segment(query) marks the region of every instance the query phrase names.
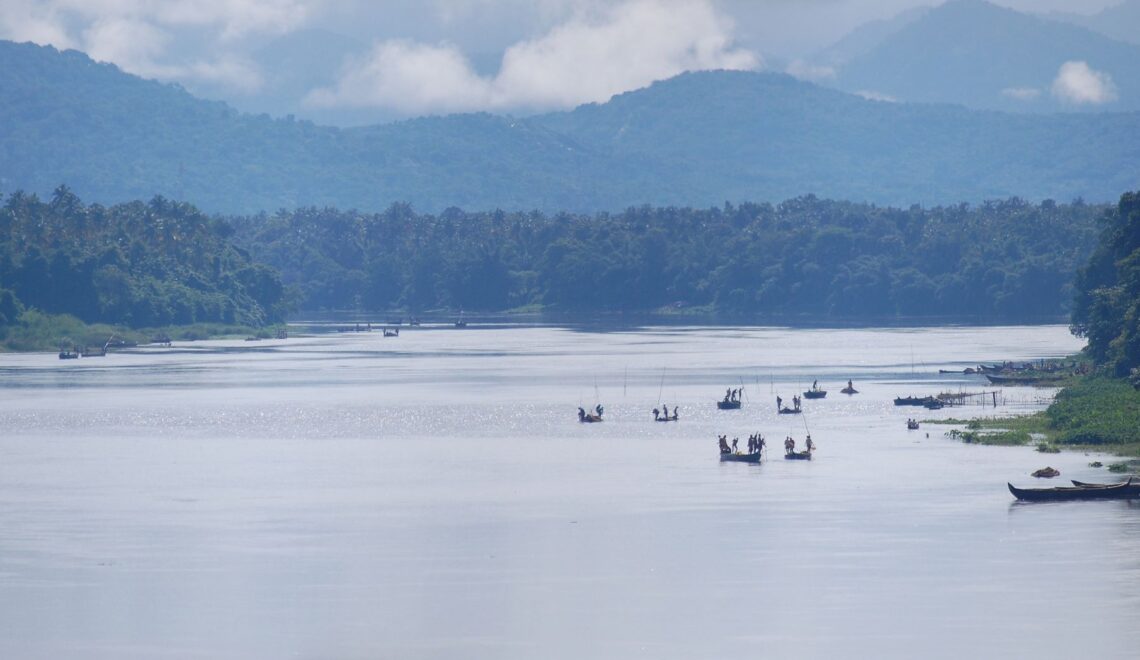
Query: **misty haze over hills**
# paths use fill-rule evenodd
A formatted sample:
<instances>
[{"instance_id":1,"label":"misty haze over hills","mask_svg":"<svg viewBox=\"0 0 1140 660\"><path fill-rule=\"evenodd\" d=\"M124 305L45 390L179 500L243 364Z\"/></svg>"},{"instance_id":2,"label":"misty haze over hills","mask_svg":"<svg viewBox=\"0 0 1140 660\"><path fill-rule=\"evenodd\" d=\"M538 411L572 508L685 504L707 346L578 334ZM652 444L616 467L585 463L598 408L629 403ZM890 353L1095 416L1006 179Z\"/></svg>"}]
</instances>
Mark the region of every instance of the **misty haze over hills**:
<instances>
[{"instance_id":1,"label":"misty haze over hills","mask_svg":"<svg viewBox=\"0 0 1140 660\"><path fill-rule=\"evenodd\" d=\"M1111 39L1092 30L1013 11L979 0L954 0L936 8L905 13L893 20L866 26L821 55L824 63L834 65L835 78L823 80L846 90L894 100L962 104L970 107L1017 112L1132 111L1140 108L1140 46Z\"/></svg>"},{"instance_id":2,"label":"misty haze over hills","mask_svg":"<svg viewBox=\"0 0 1140 660\"><path fill-rule=\"evenodd\" d=\"M687 74L569 112L525 118L479 114L427 118L354 129L323 127L307 122L240 114L225 104L199 100L175 86L146 81L70 51L0 41L0 123L8 129L0 138L0 190L47 193L63 182L88 201L106 203L161 195L191 201L210 212L253 212L311 204L377 210L405 200L421 211L437 212L446 208L569 211L617 210L636 204L714 206L727 201L778 201L806 194L891 205L944 204L1017 196L1034 199L1109 201L1138 184L1140 113L1008 115L949 106L876 102L772 73L708 72Z\"/></svg>"}]
</instances>

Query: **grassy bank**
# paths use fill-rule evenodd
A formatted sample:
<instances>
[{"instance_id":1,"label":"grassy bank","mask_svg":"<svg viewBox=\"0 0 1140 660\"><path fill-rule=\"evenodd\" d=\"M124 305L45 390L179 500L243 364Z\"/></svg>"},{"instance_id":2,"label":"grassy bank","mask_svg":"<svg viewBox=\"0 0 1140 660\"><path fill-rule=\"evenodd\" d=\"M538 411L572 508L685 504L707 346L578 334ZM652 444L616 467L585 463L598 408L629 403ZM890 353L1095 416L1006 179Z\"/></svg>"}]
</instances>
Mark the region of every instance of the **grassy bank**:
<instances>
[{"instance_id":1,"label":"grassy bank","mask_svg":"<svg viewBox=\"0 0 1140 660\"><path fill-rule=\"evenodd\" d=\"M1140 457L1140 393L1128 381L1098 376L1072 379L1058 394L1054 403L1046 410L1032 415L1015 417L991 417L972 419L926 420L926 423L948 424L957 427L950 430L947 435L972 443L995 445L1036 445L1039 451L1050 452L1063 450L1096 451L1135 459ZM1129 462L1112 464L1110 468L1127 469Z\"/></svg>"},{"instance_id":2,"label":"grassy bank","mask_svg":"<svg viewBox=\"0 0 1140 660\"><path fill-rule=\"evenodd\" d=\"M168 338L173 341L188 341L215 338L256 336L266 338L275 336L277 327L255 328L240 325L214 324L207 323L184 326L133 329L122 326L103 324L86 324L73 316L45 314L34 310L28 310L21 315L16 324L0 327L0 351L57 351L64 347L69 349L76 346L103 347L111 337L129 344L146 344L161 338Z\"/></svg>"}]
</instances>

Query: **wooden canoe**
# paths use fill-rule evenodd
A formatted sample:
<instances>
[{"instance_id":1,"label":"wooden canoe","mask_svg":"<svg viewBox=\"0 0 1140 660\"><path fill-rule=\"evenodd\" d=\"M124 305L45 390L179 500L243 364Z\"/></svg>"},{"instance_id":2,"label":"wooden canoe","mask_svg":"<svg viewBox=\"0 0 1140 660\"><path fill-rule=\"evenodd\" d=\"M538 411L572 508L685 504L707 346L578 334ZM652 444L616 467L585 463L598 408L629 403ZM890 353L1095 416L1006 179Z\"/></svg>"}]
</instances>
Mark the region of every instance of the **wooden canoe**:
<instances>
[{"instance_id":1,"label":"wooden canoe","mask_svg":"<svg viewBox=\"0 0 1140 660\"><path fill-rule=\"evenodd\" d=\"M741 408L741 400L734 400L726 401L722 400L717 402L717 407L722 410L739 409Z\"/></svg>"},{"instance_id":2,"label":"wooden canoe","mask_svg":"<svg viewBox=\"0 0 1140 660\"><path fill-rule=\"evenodd\" d=\"M761 453L757 452L757 453L748 454L736 453L720 453L720 461L725 462L735 462L758 463L761 461Z\"/></svg>"},{"instance_id":3,"label":"wooden canoe","mask_svg":"<svg viewBox=\"0 0 1140 660\"><path fill-rule=\"evenodd\" d=\"M785 453L784 458L788 460L812 460L812 451L802 451L800 452L791 452Z\"/></svg>"},{"instance_id":4,"label":"wooden canoe","mask_svg":"<svg viewBox=\"0 0 1140 660\"><path fill-rule=\"evenodd\" d=\"M1036 488L1022 489L1006 483L1012 495L1019 500L1026 501L1064 501L1110 499L1130 499L1140 497L1140 488L1132 486L1127 482L1121 484L1099 487L1070 487Z\"/></svg>"}]
</instances>

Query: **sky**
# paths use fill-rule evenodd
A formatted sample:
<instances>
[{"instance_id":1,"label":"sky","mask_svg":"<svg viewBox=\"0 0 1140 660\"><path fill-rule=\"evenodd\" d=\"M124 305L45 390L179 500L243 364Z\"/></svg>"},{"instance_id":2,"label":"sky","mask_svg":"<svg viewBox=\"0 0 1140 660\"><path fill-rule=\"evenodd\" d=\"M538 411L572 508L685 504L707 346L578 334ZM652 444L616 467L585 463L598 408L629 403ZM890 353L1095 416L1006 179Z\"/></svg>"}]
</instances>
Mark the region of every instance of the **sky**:
<instances>
[{"instance_id":1,"label":"sky","mask_svg":"<svg viewBox=\"0 0 1140 660\"><path fill-rule=\"evenodd\" d=\"M313 113L360 110L394 118L464 111L521 112L570 108L586 102L603 102L616 94L691 70L718 69L779 70L810 78L816 71L809 62L811 55L865 22L889 18L912 7L939 4L936 0L149 0L0 0L0 38L78 49L136 75L178 83L198 94L234 102L291 93L298 108ZM994 3L1027 12L1065 11L1090 15L1121 0L998 0ZM266 54L283 39L309 33L311 50L278 67ZM280 79L293 70L293 86L286 92Z\"/></svg>"}]
</instances>

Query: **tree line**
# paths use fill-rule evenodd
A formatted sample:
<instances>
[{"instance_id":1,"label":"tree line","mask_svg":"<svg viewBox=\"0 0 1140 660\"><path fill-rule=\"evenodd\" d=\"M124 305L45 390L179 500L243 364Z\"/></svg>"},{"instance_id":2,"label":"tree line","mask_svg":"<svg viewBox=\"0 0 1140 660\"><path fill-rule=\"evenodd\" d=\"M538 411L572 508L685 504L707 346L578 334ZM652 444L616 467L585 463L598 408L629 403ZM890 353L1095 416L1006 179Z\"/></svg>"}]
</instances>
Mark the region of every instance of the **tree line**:
<instances>
[{"instance_id":1,"label":"tree line","mask_svg":"<svg viewBox=\"0 0 1140 660\"><path fill-rule=\"evenodd\" d=\"M191 205L156 197L148 202L135 201L108 207L84 204L69 188L60 185L47 202L21 192L11 193L0 210L0 327L17 322L24 309L33 308L48 314L70 314L87 323L110 323L139 328L211 322L258 326L282 320L288 303L277 270L254 261L231 241L233 229L223 219L207 217Z\"/></svg>"},{"instance_id":2,"label":"tree line","mask_svg":"<svg viewBox=\"0 0 1140 660\"><path fill-rule=\"evenodd\" d=\"M302 309L439 309L499 310L519 308L571 311L654 311L684 309L741 315L758 314L843 319L914 317L971 320L1060 320L1071 310L1073 273L1085 263L1096 241L1096 220L1107 208L1080 202L1034 204L1015 198L971 206L888 208L805 196L777 204L744 204L702 209L647 206L595 215L446 211L438 215L416 213L406 204L396 204L379 214L314 207L232 218L236 240L257 260L279 270Z\"/></svg>"},{"instance_id":3,"label":"tree line","mask_svg":"<svg viewBox=\"0 0 1140 660\"><path fill-rule=\"evenodd\" d=\"M903 318L961 321L1060 319L1069 313L1075 292L1074 327L1097 341L1110 332L1101 322L1134 282L1100 281L1118 260L1116 248L1096 247L1100 222L1117 223L1134 213L1127 194L1118 207L1047 201L1035 204L1016 198L975 205L902 209L800 196L779 204L732 204L705 209L642 206L617 214L467 212L453 207L437 215L416 213L408 204L396 204L379 213L309 207L250 216L208 217L189 204L158 197L111 206L87 205L63 185L46 201L17 191L0 208L0 326L16 322L25 308L136 328L211 322L260 326L282 321L289 310L533 310L553 312L695 312L789 319L852 321Z\"/></svg>"}]
</instances>

